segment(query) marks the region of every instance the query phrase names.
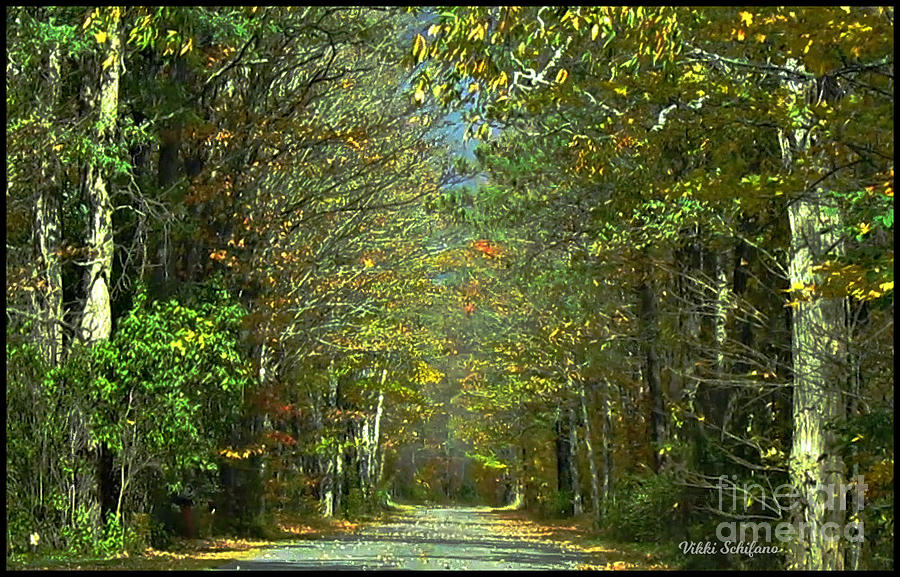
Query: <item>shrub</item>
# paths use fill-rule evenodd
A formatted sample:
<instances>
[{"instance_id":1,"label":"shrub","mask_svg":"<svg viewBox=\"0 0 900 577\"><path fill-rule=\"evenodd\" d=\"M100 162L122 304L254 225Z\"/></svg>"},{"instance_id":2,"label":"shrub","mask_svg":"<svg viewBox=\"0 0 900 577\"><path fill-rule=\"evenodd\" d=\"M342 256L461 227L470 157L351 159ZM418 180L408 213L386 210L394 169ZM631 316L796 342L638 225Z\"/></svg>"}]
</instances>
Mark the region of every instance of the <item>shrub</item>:
<instances>
[{"instance_id":1,"label":"shrub","mask_svg":"<svg viewBox=\"0 0 900 577\"><path fill-rule=\"evenodd\" d=\"M143 513L138 513L133 515L129 530L126 534L125 547L127 551L136 553L144 550L151 545L152 518L149 514Z\"/></svg>"},{"instance_id":2,"label":"shrub","mask_svg":"<svg viewBox=\"0 0 900 577\"><path fill-rule=\"evenodd\" d=\"M544 514L551 518L563 518L571 515L573 510L572 502L575 494L571 491L558 491L551 496L546 503Z\"/></svg>"},{"instance_id":3,"label":"shrub","mask_svg":"<svg viewBox=\"0 0 900 577\"><path fill-rule=\"evenodd\" d=\"M342 503L343 511L346 518L354 518L371 512L371 507L360 488L351 488L343 498Z\"/></svg>"},{"instance_id":4,"label":"shrub","mask_svg":"<svg viewBox=\"0 0 900 577\"><path fill-rule=\"evenodd\" d=\"M676 539L672 531L673 527L683 527L682 514L679 510L684 491L670 475L661 474L650 476L627 476L620 480L615 489L612 502L608 506L604 524L619 539L646 542L668 541Z\"/></svg>"}]
</instances>

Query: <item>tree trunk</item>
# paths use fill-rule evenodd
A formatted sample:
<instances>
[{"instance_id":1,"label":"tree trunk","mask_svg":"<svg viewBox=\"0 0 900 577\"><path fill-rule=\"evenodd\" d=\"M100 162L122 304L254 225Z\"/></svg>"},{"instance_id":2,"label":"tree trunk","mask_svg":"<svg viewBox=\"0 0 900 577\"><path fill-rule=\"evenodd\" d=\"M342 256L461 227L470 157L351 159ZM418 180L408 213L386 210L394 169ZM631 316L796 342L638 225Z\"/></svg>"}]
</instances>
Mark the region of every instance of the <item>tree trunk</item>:
<instances>
[{"instance_id":1,"label":"tree trunk","mask_svg":"<svg viewBox=\"0 0 900 577\"><path fill-rule=\"evenodd\" d=\"M680 272L676 282L686 306L679 314L681 338L678 348L678 353L681 376L672 380L682 382L679 390L670 390L673 399L687 399L689 407L693 407L700 381L696 377L697 367L696 362L701 355L701 340L703 321L703 282L697 278L702 278L704 255L704 250L699 237L699 226L692 228L690 236L685 240L687 246L676 253L676 264Z\"/></svg>"},{"instance_id":2,"label":"tree trunk","mask_svg":"<svg viewBox=\"0 0 900 577\"><path fill-rule=\"evenodd\" d=\"M340 515L342 511L343 481L344 481L344 452L340 445L334 455L334 478L332 483L333 487L333 500L332 511L334 515Z\"/></svg>"},{"instance_id":3,"label":"tree trunk","mask_svg":"<svg viewBox=\"0 0 900 577\"><path fill-rule=\"evenodd\" d=\"M100 518L104 523L111 514L116 514L117 508L118 496L120 492L117 471L115 467L115 453L104 443L99 446L97 457L97 466L96 471L97 477L98 499L100 507Z\"/></svg>"},{"instance_id":4,"label":"tree trunk","mask_svg":"<svg viewBox=\"0 0 900 577\"><path fill-rule=\"evenodd\" d=\"M557 487L558 493L563 494L570 495L572 491L572 448L570 444L570 434L568 419L566 414L558 407L555 425L555 440L557 471ZM571 513L567 503L565 514Z\"/></svg>"},{"instance_id":5,"label":"tree trunk","mask_svg":"<svg viewBox=\"0 0 900 577\"><path fill-rule=\"evenodd\" d=\"M651 284L652 280L647 272L647 276L638 288L639 300L640 337L643 358L643 374L648 391L651 397L651 442L654 453L654 470L659 472L666 462L665 453L665 446L667 438L665 409L660 381L659 364L657 349L658 333L656 296Z\"/></svg>"},{"instance_id":6,"label":"tree trunk","mask_svg":"<svg viewBox=\"0 0 900 577\"><path fill-rule=\"evenodd\" d=\"M858 401L860 390L860 376L859 371L858 356L854 354L851 357L851 389L852 396L848 405L847 413L848 417L856 416L858 409ZM863 541L858 541L850 542L847 557L847 570L856 571L860 570L860 563L862 556ZM856 519L861 519L861 513L863 505L862 500L857 499L853 499L852 507L850 517ZM859 463L853 462L852 469L852 476L855 480L860 472ZM854 444L851 448L851 459L854 461L858 453L858 447Z\"/></svg>"},{"instance_id":7,"label":"tree trunk","mask_svg":"<svg viewBox=\"0 0 900 577\"><path fill-rule=\"evenodd\" d=\"M81 338L89 344L108 339L111 333L110 283L111 279L113 254L112 207L110 199L108 173L98 162L90 162L87 167L84 186L87 204L90 208L88 243L90 254L85 278L86 288L86 297L81 323ZM121 57L119 32L120 8L111 8L107 34L106 49L102 54L99 93L92 104L98 106L99 114L94 135L96 144L102 146L110 145L116 125L119 93L119 82Z\"/></svg>"},{"instance_id":8,"label":"tree trunk","mask_svg":"<svg viewBox=\"0 0 900 577\"><path fill-rule=\"evenodd\" d=\"M833 205L820 187L813 195L805 194L791 201L788 212L791 235L790 267L792 320L793 402L794 431L790 465L791 479L801 502L794 515L800 535L793 549L789 568L804 570L842 570L844 566L844 548L840 533L843 528L845 512L840 500L845 470L844 463L835 446L835 435L826 427L845 419L845 405L840 385L847 380L842 367L847 360L844 299L820 297L810 292L821 281L814 272L814 266L841 254L841 222L839 207ZM812 82L787 82L797 100L795 106L801 109L792 135L779 130L783 166L788 173L794 169L794 152L805 152L810 146L811 116L805 101L808 91L815 86ZM800 71L802 65L790 60L787 65ZM837 527L829 531L828 523L834 523Z\"/></svg>"},{"instance_id":9,"label":"tree trunk","mask_svg":"<svg viewBox=\"0 0 900 577\"><path fill-rule=\"evenodd\" d=\"M585 399L585 388L583 382L579 388L580 403L585 430L584 433L584 440L590 472L591 484L591 491L593 519L594 527L599 529L602 513L603 503L600 492L600 484L598 475L595 455L592 442L590 419Z\"/></svg>"},{"instance_id":10,"label":"tree trunk","mask_svg":"<svg viewBox=\"0 0 900 577\"><path fill-rule=\"evenodd\" d=\"M380 425L383 412L384 388L387 376L387 368L383 369L377 400L376 410L372 428L371 448L370 459L370 470L374 477L372 480L373 488L378 486L381 482L383 469L383 456L380 447Z\"/></svg>"},{"instance_id":11,"label":"tree trunk","mask_svg":"<svg viewBox=\"0 0 900 577\"><path fill-rule=\"evenodd\" d=\"M80 338L88 346L108 340L112 331L112 319L110 294L114 246L112 224L112 206L109 188L109 173L98 160L91 159L86 166L83 185L86 203L89 208L87 245L89 249L85 277L85 297L80 326ZM119 31L121 8L109 8L105 47L100 56L99 85L96 93L89 84L84 91L87 105L97 111L96 129L93 134L96 146L106 147L111 145L116 127L118 110L120 69L122 58ZM117 491L114 469L115 454L106 443L101 443L95 452L94 474L96 485L96 498L101 524L106 521L106 515L115 510Z\"/></svg>"},{"instance_id":12,"label":"tree trunk","mask_svg":"<svg viewBox=\"0 0 900 577\"><path fill-rule=\"evenodd\" d=\"M42 158L40 168L41 179L34 209L33 246L35 263L38 271L37 286L33 294L33 311L38 320L35 324L35 339L44 360L50 367L56 366L61 359L63 342L61 323L63 314L62 299L62 274L60 261L56 253L60 243L60 219L59 192L48 183L54 181L53 166L48 158ZM58 44L53 44L48 55L47 72L48 100L45 113L51 123L55 117L53 112L58 100L60 80L60 50ZM52 124L49 133L51 149L55 145L54 130Z\"/></svg>"},{"instance_id":13,"label":"tree trunk","mask_svg":"<svg viewBox=\"0 0 900 577\"><path fill-rule=\"evenodd\" d=\"M613 477L613 457L612 448L613 432L611 386L608 380L604 380L604 389L602 397L602 413L603 411L601 435L602 437L603 466L602 483L601 482L602 499L604 503L608 501L610 494Z\"/></svg>"},{"instance_id":14,"label":"tree trunk","mask_svg":"<svg viewBox=\"0 0 900 577\"><path fill-rule=\"evenodd\" d=\"M728 292L726 261L726 252L721 252L717 255L716 264L716 294L714 328L714 344L716 357L713 371L716 380L713 391L711 396L714 400L711 408L714 413L712 422L721 425L720 439L724 439L733 406L734 393L726 384L725 348L727 336L728 298ZM735 294L740 295L745 284L745 277L737 273L744 270L742 265L745 248L744 242L740 241L735 254L735 274L733 282L736 286L740 281L742 286L740 292L735 285Z\"/></svg>"},{"instance_id":15,"label":"tree trunk","mask_svg":"<svg viewBox=\"0 0 900 577\"><path fill-rule=\"evenodd\" d=\"M571 474L573 498L572 500L573 508L573 515L577 516L583 514L583 501L581 491L581 487L578 458L578 441L577 430L578 422L577 415L574 408L570 405L567 412L568 414L570 437L569 438L569 445L571 449Z\"/></svg>"},{"instance_id":16,"label":"tree trunk","mask_svg":"<svg viewBox=\"0 0 900 577\"><path fill-rule=\"evenodd\" d=\"M724 371L725 357L724 351L726 339L726 326L728 314L728 303L729 299L727 265L727 254L722 251L717 253L715 266L716 274L716 292L715 315L714 342L716 356L715 369L716 378L720 380Z\"/></svg>"},{"instance_id":17,"label":"tree trunk","mask_svg":"<svg viewBox=\"0 0 900 577\"><path fill-rule=\"evenodd\" d=\"M797 569L830 570L843 570L843 553L840 538L829 542L822 533L825 524L831 522L843 528L844 512L837 502L823 502L816 489L828 487L833 500L845 480L843 463L834 445L834 434L826 429L826 425L843 420L845 413L841 384L845 379L841 365L846 358L846 342L842 335L844 324L844 304L840 298L815 298L807 301L795 301L792 321L794 387L793 408L794 428L791 461L791 478L802 496L797 519L809 527L808 538L799 541L792 564ZM789 212L792 235L792 255L790 269L792 286L809 286L816 282L812 269L817 262L821 262L828 249L839 242L839 222L837 217L826 215L823 203L801 198L791 206Z\"/></svg>"},{"instance_id":18,"label":"tree trunk","mask_svg":"<svg viewBox=\"0 0 900 577\"><path fill-rule=\"evenodd\" d=\"M328 518L339 512L334 509L337 486L340 481L339 475L343 472L336 469L343 463L337 459L337 454L340 450L339 438L335 438L334 443L328 454L323 459L325 463L323 474L321 496L322 516ZM329 412L334 412L337 408L339 389L338 377L335 372L333 359L328 367L329 387L327 397L326 420ZM326 430L322 434L329 434Z\"/></svg>"},{"instance_id":19,"label":"tree trunk","mask_svg":"<svg viewBox=\"0 0 900 577\"><path fill-rule=\"evenodd\" d=\"M334 459L327 458L323 473L322 484L320 493L321 513L324 518L331 518L334 512L333 507L334 483Z\"/></svg>"},{"instance_id":20,"label":"tree trunk","mask_svg":"<svg viewBox=\"0 0 900 577\"><path fill-rule=\"evenodd\" d=\"M532 488L529 482L529 473L530 471L526 439L523 435L521 445L522 473L518 480L518 490L520 507L527 510L534 501L534 496L532 493Z\"/></svg>"},{"instance_id":21,"label":"tree trunk","mask_svg":"<svg viewBox=\"0 0 900 577\"><path fill-rule=\"evenodd\" d=\"M358 446L357 457L357 466L359 474L359 481L360 487L364 500L368 501L370 493L372 473L371 464L371 438L369 420L369 416L364 416L358 430L356 446Z\"/></svg>"},{"instance_id":22,"label":"tree trunk","mask_svg":"<svg viewBox=\"0 0 900 577\"><path fill-rule=\"evenodd\" d=\"M160 131L160 138L157 168L157 183L162 198L169 202L173 199L172 189L180 177L181 164L178 159L182 144L182 126L180 121L173 121ZM153 293L159 297L164 298L168 296L174 277L174 258L173 241L168 224L164 224L162 238L157 240L156 255L157 262L153 269L149 283ZM176 58L170 69L170 81L177 86L183 84L186 79L186 64L183 58Z\"/></svg>"}]
</instances>

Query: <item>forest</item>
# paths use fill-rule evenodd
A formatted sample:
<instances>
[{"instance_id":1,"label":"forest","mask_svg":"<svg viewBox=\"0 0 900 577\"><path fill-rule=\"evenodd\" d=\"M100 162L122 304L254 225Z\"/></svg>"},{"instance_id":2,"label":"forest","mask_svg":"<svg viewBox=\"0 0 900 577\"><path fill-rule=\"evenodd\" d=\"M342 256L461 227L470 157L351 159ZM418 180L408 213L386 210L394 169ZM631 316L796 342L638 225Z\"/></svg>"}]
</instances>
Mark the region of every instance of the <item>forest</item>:
<instances>
[{"instance_id":1,"label":"forest","mask_svg":"<svg viewBox=\"0 0 900 577\"><path fill-rule=\"evenodd\" d=\"M264 536L286 518L354 520L400 503L505 507L543 519L578 519L609 542L678 544L717 541L775 546L769 554L681 555L683 567L733 569L893 569L893 129L893 7L442 6L438 7L90 7L6 6L6 475L7 567L38 557L113 557L169 547L185 536Z\"/></svg>"}]
</instances>

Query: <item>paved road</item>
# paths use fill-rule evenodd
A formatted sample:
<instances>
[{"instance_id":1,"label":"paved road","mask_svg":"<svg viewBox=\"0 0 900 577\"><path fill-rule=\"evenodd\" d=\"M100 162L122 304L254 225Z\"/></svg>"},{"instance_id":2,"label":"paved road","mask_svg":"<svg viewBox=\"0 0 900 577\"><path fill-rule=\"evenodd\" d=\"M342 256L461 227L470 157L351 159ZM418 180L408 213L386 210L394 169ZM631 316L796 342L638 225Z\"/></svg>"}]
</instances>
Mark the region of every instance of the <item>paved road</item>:
<instances>
[{"instance_id":1,"label":"paved road","mask_svg":"<svg viewBox=\"0 0 900 577\"><path fill-rule=\"evenodd\" d=\"M399 514L389 522L366 527L358 533L323 539L294 542L268 550L253 559L231 562L220 569L227 570L331 570L402 569L425 570L529 570L572 569L585 560L583 554L549 543L541 543L508 537L497 530L502 521L485 508L449 508L418 507Z\"/></svg>"}]
</instances>

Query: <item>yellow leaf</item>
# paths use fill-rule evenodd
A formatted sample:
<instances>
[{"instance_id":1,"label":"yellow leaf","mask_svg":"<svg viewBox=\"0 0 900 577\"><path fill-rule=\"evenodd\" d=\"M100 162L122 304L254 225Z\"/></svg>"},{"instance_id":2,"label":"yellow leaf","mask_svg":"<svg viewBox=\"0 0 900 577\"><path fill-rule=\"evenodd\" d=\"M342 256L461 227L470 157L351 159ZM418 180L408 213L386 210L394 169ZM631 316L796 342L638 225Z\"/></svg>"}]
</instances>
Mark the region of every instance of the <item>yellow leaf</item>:
<instances>
[{"instance_id":1,"label":"yellow leaf","mask_svg":"<svg viewBox=\"0 0 900 577\"><path fill-rule=\"evenodd\" d=\"M106 59L102 64L102 69L104 70L108 68L115 62L116 54L114 53L110 53Z\"/></svg>"},{"instance_id":2,"label":"yellow leaf","mask_svg":"<svg viewBox=\"0 0 900 577\"><path fill-rule=\"evenodd\" d=\"M417 34L414 41L413 52L413 56L416 57L420 61L424 58L426 45L425 39L421 34Z\"/></svg>"},{"instance_id":3,"label":"yellow leaf","mask_svg":"<svg viewBox=\"0 0 900 577\"><path fill-rule=\"evenodd\" d=\"M741 23L748 26L752 25L753 20L753 16L750 12L743 11L739 13Z\"/></svg>"},{"instance_id":4,"label":"yellow leaf","mask_svg":"<svg viewBox=\"0 0 900 577\"><path fill-rule=\"evenodd\" d=\"M591 41L596 40L596 39L599 34L599 26L596 22L592 27L591 32Z\"/></svg>"},{"instance_id":5,"label":"yellow leaf","mask_svg":"<svg viewBox=\"0 0 900 577\"><path fill-rule=\"evenodd\" d=\"M556 77L556 83L560 84L564 83L567 77L567 71L564 69L560 69Z\"/></svg>"},{"instance_id":6,"label":"yellow leaf","mask_svg":"<svg viewBox=\"0 0 900 577\"><path fill-rule=\"evenodd\" d=\"M745 34L744 30L740 29L737 32L737 40L739 41L743 41L745 38Z\"/></svg>"},{"instance_id":7,"label":"yellow leaf","mask_svg":"<svg viewBox=\"0 0 900 577\"><path fill-rule=\"evenodd\" d=\"M95 32L94 36L96 40L99 44L103 44L106 40L108 36L106 32L104 31L100 31L96 33Z\"/></svg>"},{"instance_id":8,"label":"yellow leaf","mask_svg":"<svg viewBox=\"0 0 900 577\"><path fill-rule=\"evenodd\" d=\"M421 88L417 88L414 94L414 100L419 103L424 102L425 97L425 93L424 92Z\"/></svg>"},{"instance_id":9,"label":"yellow leaf","mask_svg":"<svg viewBox=\"0 0 900 577\"><path fill-rule=\"evenodd\" d=\"M428 30L428 35L431 36L435 36L439 33L441 29L440 25L434 24Z\"/></svg>"},{"instance_id":10,"label":"yellow leaf","mask_svg":"<svg viewBox=\"0 0 900 577\"><path fill-rule=\"evenodd\" d=\"M477 92L480 88L478 83L471 83L468 88L468 92L471 93Z\"/></svg>"},{"instance_id":11,"label":"yellow leaf","mask_svg":"<svg viewBox=\"0 0 900 577\"><path fill-rule=\"evenodd\" d=\"M189 38L182 48L179 55L183 55L192 49L192 38Z\"/></svg>"},{"instance_id":12,"label":"yellow leaf","mask_svg":"<svg viewBox=\"0 0 900 577\"><path fill-rule=\"evenodd\" d=\"M867 223L860 223L859 226L859 230L861 235L863 235L867 234L870 230L870 225Z\"/></svg>"}]
</instances>

